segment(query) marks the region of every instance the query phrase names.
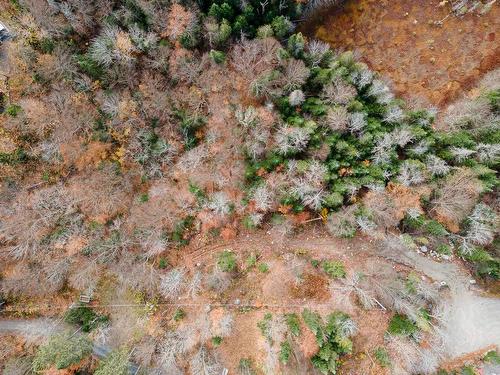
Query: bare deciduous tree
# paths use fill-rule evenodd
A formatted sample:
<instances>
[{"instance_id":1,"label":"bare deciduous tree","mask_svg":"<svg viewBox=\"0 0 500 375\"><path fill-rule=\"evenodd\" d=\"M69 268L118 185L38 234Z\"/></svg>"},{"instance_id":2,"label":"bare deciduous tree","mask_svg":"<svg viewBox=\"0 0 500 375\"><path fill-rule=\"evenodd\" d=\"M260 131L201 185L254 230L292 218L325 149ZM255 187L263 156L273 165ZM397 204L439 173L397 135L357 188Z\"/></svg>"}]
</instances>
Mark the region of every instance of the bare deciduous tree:
<instances>
[{"instance_id":1,"label":"bare deciduous tree","mask_svg":"<svg viewBox=\"0 0 500 375\"><path fill-rule=\"evenodd\" d=\"M222 370L222 366L212 354L202 345L194 355L190 362L190 367L193 375L219 375Z\"/></svg>"}]
</instances>

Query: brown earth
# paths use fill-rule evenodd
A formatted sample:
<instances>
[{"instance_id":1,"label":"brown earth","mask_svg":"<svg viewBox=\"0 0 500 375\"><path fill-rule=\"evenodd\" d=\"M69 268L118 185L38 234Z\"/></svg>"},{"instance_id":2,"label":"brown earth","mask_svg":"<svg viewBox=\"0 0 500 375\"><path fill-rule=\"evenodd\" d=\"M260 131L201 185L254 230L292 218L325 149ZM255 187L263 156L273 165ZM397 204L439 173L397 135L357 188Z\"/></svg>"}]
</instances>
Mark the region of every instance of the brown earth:
<instances>
[{"instance_id":1,"label":"brown earth","mask_svg":"<svg viewBox=\"0 0 500 375\"><path fill-rule=\"evenodd\" d=\"M482 76L500 65L500 46L498 42L500 35L500 5L496 3L489 12L483 15L469 14L461 18L450 15L439 27L433 22L444 19L449 13L448 5L440 6L438 0L425 1L405 0L348 0L341 9L325 10L302 26L302 30L307 36L318 38L331 44L334 48L360 51L363 61L393 83L393 87L398 95L417 104L442 107L454 100L473 87Z\"/></svg>"}]
</instances>

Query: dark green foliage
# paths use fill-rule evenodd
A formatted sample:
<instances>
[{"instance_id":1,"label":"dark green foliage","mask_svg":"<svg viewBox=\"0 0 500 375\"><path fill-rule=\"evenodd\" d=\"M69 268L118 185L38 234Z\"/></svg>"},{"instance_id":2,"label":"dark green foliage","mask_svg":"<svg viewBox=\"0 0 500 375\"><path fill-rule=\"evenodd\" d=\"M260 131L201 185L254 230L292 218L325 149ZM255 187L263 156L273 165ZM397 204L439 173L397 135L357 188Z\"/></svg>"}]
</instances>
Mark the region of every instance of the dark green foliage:
<instances>
[{"instance_id":1,"label":"dark green foliage","mask_svg":"<svg viewBox=\"0 0 500 375\"><path fill-rule=\"evenodd\" d=\"M220 24L226 22L230 28L230 32L234 37L239 37L242 33L250 38L254 38L260 26L271 25L275 35L279 38L284 38L292 31L293 27L292 21L296 20L301 12L301 4L291 0L279 1L272 1L264 3L257 0L249 0L243 6L238 2L231 0L198 0L198 3L203 13L215 19Z\"/></svg>"},{"instance_id":2,"label":"dark green foliage","mask_svg":"<svg viewBox=\"0 0 500 375\"><path fill-rule=\"evenodd\" d=\"M475 247L471 253L463 254L462 255L467 261L471 262L472 266L479 276L484 277L489 277L495 280L500 279L500 258L496 257L491 254L486 249L479 247Z\"/></svg>"},{"instance_id":3,"label":"dark green foliage","mask_svg":"<svg viewBox=\"0 0 500 375\"><path fill-rule=\"evenodd\" d=\"M89 307L82 305L77 305L77 306L70 308L66 313L64 318L67 323L73 324L81 326L82 332L89 332L97 327L101 324L105 323L109 320L107 316L100 315L96 313Z\"/></svg>"},{"instance_id":4,"label":"dark green foliage","mask_svg":"<svg viewBox=\"0 0 500 375\"><path fill-rule=\"evenodd\" d=\"M395 314L392 318L389 324L387 331L391 334L395 335L410 336L414 335L418 330L417 326L410 319L405 316L400 314Z\"/></svg>"},{"instance_id":5,"label":"dark green foliage","mask_svg":"<svg viewBox=\"0 0 500 375\"><path fill-rule=\"evenodd\" d=\"M449 245L445 244L440 244L436 247L436 251L438 254L447 255L451 255L452 253L451 247Z\"/></svg>"},{"instance_id":6,"label":"dark green foliage","mask_svg":"<svg viewBox=\"0 0 500 375\"><path fill-rule=\"evenodd\" d=\"M417 217L411 217L407 215L403 220L403 230L415 233L422 233L434 236L445 236L449 233L442 224L435 220L429 219L424 215L420 215Z\"/></svg>"},{"instance_id":7,"label":"dark green foliage","mask_svg":"<svg viewBox=\"0 0 500 375\"><path fill-rule=\"evenodd\" d=\"M173 318L175 322L181 321L186 315L185 311L183 309L179 308L175 311Z\"/></svg>"},{"instance_id":8,"label":"dark green foliage","mask_svg":"<svg viewBox=\"0 0 500 375\"><path fill-rule=\"evenodd\" d=\"M140 152L137 153L134 158L136 161L142 165L146 165L157 160L162 158L168 151L170 147L166 141L158 136L154 131L150 130L146 130L138 133L138 139L140 146Z\"/></svg>"},{"instance_id":9,"label":"dark green foliage","mask_svg":"<svg viewBox=\"0 0 500 375\"><path fill-rule=\"evenodd\" d=\"M15 152L10 153L6 153L0 152L0 164L14 165L26 163L29 159L28 155L26 153L23 149L19 148L14 151Z\"/></svg>"},{"instance_id":10,"label":"dark green foliage","mask_svg":"<svg viewBox=\"0 0 500 375\"><path fill-rule=\"evenodd\" d=\"M497 364L495 365L500 365L500 354L495 350L491 350L484 356L483 360L488 363Z\"/></svg>"},{"instance_id":11,"label":"dark green foliage","mask_svg":"<svg viewBox=\"0 0 500 375\"><path fill-rule=\"evenodd\" d=\"M53 336L49 339L48 343L40 347L35 355L32 366L34 371L38 373L53 366L57 369L63 369L67 368L73 364L77 363L82 359L91 354L92 350L92 344L90 340L84 336L69 333Z\"/></svg>"},{"instance_id":12,"label":"dark green foliage","mask_svg":"<svg viewBox=\"0 0 500 375\"><path fill-rule=\"evenodd\" d=\"M297 314L293 313L288 313L290 314L285 314L285 320L290 331L292 335L297 337L301 334L301 330L299 317Z\"/></svg>"},{"instance_id":13,"label":"dark green foliage","mask_svg":"<svg viewBox=\"0 0 500 375\"><path fill-rule=\"evenodd\" d=\"M195 115L190 115L182 110L177 110L174 112L178 120L180 120L179 129L180 133L183 138L183 143L186 150L192 149L199 143L199 139L196 134L199 128L205 124L205 118Z\"/></svg>"},{"instance_id":14,"label":"dark green foliage","mask_svg":"<svg viewBox=\"0 0 500 375\"><path fill-rule=\"evenodd\" d=\"M194 28L183 33L182 34L179 39L181 46L187 49L193 49L197 47L199 45L200 41L200 30L198 26Z\"/></svg>"},{"instance_id":15,"label":"dark green foliage","mask_svg":"<svg viewBox=\"0 0 500 375\"><path fill-rule=\"evenodd\" d=\"M12 117L17 117L17 115L21 112L22 108L22 107L16 104L12 104L6 107L8 108L5 109L5 113Z\"/></svg>"},{"instance_id":16,"label":"dark green foliage","mask_svg":"<svg viewBox=\"0 0 500 375\"><path fill-rule=\"evenodd\" d=\"M212 59L215 63L220 64L224 63L226 59L226 55L224 52L215 50L211 50L209 54Z\"/></svg>"},{"instance_id":17,"label":"dark green foliage","mask_svg":"<svg viewBox=\"0 0 500 375\"><path fill-rule=\"evenodd\" d=\"M425 224L425 229L428 234L435 236L444 236L448 234L448 233L444 227L438 222L434 220L428 220Z\"/></svg>"},{"instance_id":18,"label":"dark green foliage","mask_svg":"<svg viewBox=\"0 0 500 375\"><path fill-rule=\"evenodd\" d=\"M283 16L279 16L274 18L271 24L272 29L275 36L280 39L285 37L290 33L293 28L293 25L289 19Z\"/></svg>"},{"instance_id":19,"label":"dark green foliage","mask_svg":"<svg viewBox=\"0 0 500 375\"><path fill-rule=\"evenodd\" d=\"M108 131L109 130L106 121L107 121L107 117L102 113L101 114L95 121L92 128L93 132L93 137L92 135L93 140L97 140L101 142L108 142L112 141L112 138Z\"/></svg>"},{"instance_id":20,"label":"dark green foliage","mask_svg":"<svg viewBox=\"0 0 500 375\"><path fill-rule=\"evenodd\" d=\"M211 342L212 340L212 343L215 347L219 346L222 342L223 341L222 337L218 336L213 336Z\"/></svg>"},{"instance_id":21,"label":"dark green foliage","mask_svg":"<svg viewBox=\"0 0 500 375\"><path fill-rule=\"evenodd\" d=\"M280 344L279 360L284 364L287 364L289 361L292 354L292 349L291 345L289 341L285 341Z\"/></svg>"},{"instance_id":22,"label":"dark green foliage","mask_svg":"<svg viewBox=\"0 0 500 375\"><path fill-rule=\"evenodd\" d=\"M48 37L43 37L39 42L39 47L41 52L47 54L51 54L53 51L55 47L55 44L54 40Z\"/></svg>"},{"instance_id":23,"label":"dark green foliage","mask_svg":"<svg viewBox=\"0 0 500 375\"><path fill-rule=\"evenodd\" d=\"M160 258L159 263L158 265L159 269L163 269L167 268L168 264L168 261L164 258Z\"/></svg>"},{"instance_id":24,"label":"dark green foliage","mask_svg":"<svg viewBox=\"0 0 500 375\"><path fill-rule=\"evenodd\" d=\"M149 15L145 12L135 0L125 0L124 3L125 8L130 12L126 12L129 16L125 21L127 26L131 27L135 25L139 26L142 30L148 30L151 23Z\"/></svg>"},{"instance_id":25,"label":"dark green foliage","mask_svg":"<svg viewBox=\"0 0 500 375\"><path fill-rule=\"evenodd\" d=\"M329 277L334 278L341 278L345 277L346 273L344 266L340 261L324 261L323 260L322 265L323 270L327 273Z\"/></svg>"},{"instance_id":26,"label":"dark green foliage","mask_svg":"<svg viewBox=\"0 0 500 375\"><path fill-rule=\"evenodd\" d=\"M213 3L209 9L208 14L208 15L213 17L219 21L222 21L223 19L230 20L234 19L234 13L235 13L233 8L230 4L226 3L223 3L220 5L216 3Z\"/></svg>"},{"instance_id":27,"label":"dark green foliage","mask_svg":"<svg viewBox=\"0 0 500 375\"><path fill-rule=\"evenodd\" d=\"M424 215L419 215L419 216L415 218L407 215L403 220L403 226L407 229L411 230L415 230L419 229L423 227L426 221Z\"/></svg>"},{"instance_id":28,"label":"dark green foliage","mask_svg":"<svg viewBox=\"0 0 500 375\"><path fill-rule=\"evenodd\" d=\"M231 272L237 269L237 265L235 256L233 252L228 250L225 250L219 254L217 264L222 271L225 272Z\"/></svg>"},{"instance_id":29,"label":"dark green foliage","mask_svg":"<svg viewBox=\"0 0 500 375\"><path fill-rule=\"evenodd\" d=\"M104 71L103 67L87 55L77 55L76 60L77 64L80 69L91 78L95 80L103 80L104 76Z\"/></svg>"},{"instance_id":30,"label":"dark green foliage","mask_svg":"<svg viewBox=\"0 0 500 375\"><path fill-rule=\"evenodd\" d=\"M293 57L298 58L303 58L303 54L306 42L304 37L301 32L290 36L287 43L287 49L288 51Z\"/></svg>"},{"instance_id":31,"label":"dark green foliage","mask_svg":"<svg viewBox=\"0 0 500 375\"><path fill-rule=\"evenodd\" d=\"M319 349L317 354L311 358L312 363L314 367L324 374L336 374L339 366L339 360L341 356L352 352L352 343L348 335L342 328L349 319L347 315L341 312L336 312L328 315L326 325L319 314L305 309L302 314L304 321L310 330L315 334Z\"/></svg>"},{"instance_id":32,"label":"dark green foliage","mask_svg":"<svg viewBox=\"0 0 500 375\"><path fill-rule=\"evenodd\" d=\"M188 216L176 224L174 231L171 233L171 237L172 241L176 242L180 246L186 246L189 242L189 232L192 228L194 224L194 216Z\"/></svg>"},{"instance_id":33,"label":"dark green foliage","mask_svg":"<svg viewBox=\"0 0 500 375\"><path fill-rule=\"evenodd\" d=\"M197 201L199 205L201 205L206 201L207 197L207 196L203 189L199 187L199 186L192 182L189 182L189 191L195 196Z\"/></svg>"}]
</instances>

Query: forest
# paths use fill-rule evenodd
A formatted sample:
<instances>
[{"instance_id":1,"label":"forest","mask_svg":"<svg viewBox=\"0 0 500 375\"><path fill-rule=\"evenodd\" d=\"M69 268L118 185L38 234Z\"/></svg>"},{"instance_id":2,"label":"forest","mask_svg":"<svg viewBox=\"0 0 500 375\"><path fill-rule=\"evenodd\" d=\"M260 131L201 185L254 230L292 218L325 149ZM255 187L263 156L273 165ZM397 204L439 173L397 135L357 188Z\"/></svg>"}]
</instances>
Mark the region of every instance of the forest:
<instances>
[{"instance_id":1,"label":"forest","mask_svg":"<svg viewBox=\"0 0 500 375\"><path fill-rule=\"evenodd\" d=\"M443 106L423 105L407 99L412 93L395 92L386 72L376 72L358 51L333 46L309 34L302 25L330 12L343 12L343 1L245 0L5 0L0 3L0 23L5 29L0 51L0 373L8 375L44 374L153 375L437 374L441 375L494 374L500 370L500 208L498 171L500 167L500 61ZM495 29L499 7L494 1L450 0L432 6L439 14L425 26L453 33L446 23L473 19ZM347 0L353 6L397 7L386 1Z\"/></svg>"}]
</instances>

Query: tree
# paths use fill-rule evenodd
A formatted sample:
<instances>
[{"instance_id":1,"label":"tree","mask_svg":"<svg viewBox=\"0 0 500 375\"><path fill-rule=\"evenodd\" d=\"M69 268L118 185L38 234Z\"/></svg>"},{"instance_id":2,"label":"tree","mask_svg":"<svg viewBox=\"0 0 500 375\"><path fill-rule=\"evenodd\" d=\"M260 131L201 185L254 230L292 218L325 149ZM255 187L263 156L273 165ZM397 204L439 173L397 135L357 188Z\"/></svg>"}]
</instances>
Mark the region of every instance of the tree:
<instances>
[{"instance_id":1,"label":"tree","mask_svg":"<svg viewBox=\"0 0 500 375\"><path fill-rule=\"evenodd\" d=\"M190 363L191 370L193 375L219 375L222 370L222 366L217 360L204 346L200 346L200 347L191 360Z\"/></svg>"},{"instance_id":2,"label":"tree","mask_svg":"<svg viewBox=\"0 0 500 375\"><path fill-rule=\"evenodd\" d=\"M129 353L128 349L124 348L123 349L115 350L108 354L104 359L100 361L99 365L93 375L128 375L130 370L129 357Z\"/></svg>"},{"instance_id":3,"label":"tree","mask_svg":"<svg viewBox=\"0 0 500 375\"><path fill-rule=\"evenodd\" d=\"M278 38L283 38L289 34L293 29L293 25L291 21L287 18L283 16L280 16L273 19L271 26L275 36Z\"/></svg>"},{"instance_id":4,"label":"tree","mask_svg":"<svg viewBox=\"0 0 500 375\"><path fill-rule=\"evenodd\" d=\"M47 343L41 346L36 353L33 362L33 370L37 372L45 370L54 365L58 369L64 369L78 362L90 354L92 350L92 343L87 337L68 333L63 334L52 336Z\"/></svg>"},{"instance_id":5,"label":"tree","mask_svg":"<svg viewBox=\"0 0 500 375\"><path fill-rule=\"evenodd\" d=\"M174 269L168 272L168 273L161 277L160 287L160 291L165 298L174 298L178 297L185 287L185 271L182 267L177 269Z\"/></svg>"},{"instance_id":6,"label":"tree","mask_svg":"<svg viewBox=\"0 0 500 375\"><path fill-rule=\"evenodd\" d=\"M475 173L472 169L457 169L454 173L439 182L437 189L433 193L431 201L430 215L437 220L448 226L450 230L458 231L458 226L472 210L483 189L481 182L477 178Z\"/></svg>"}]
</instances>

